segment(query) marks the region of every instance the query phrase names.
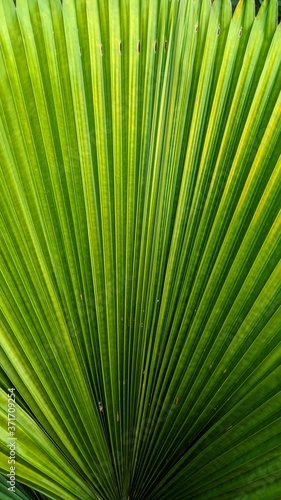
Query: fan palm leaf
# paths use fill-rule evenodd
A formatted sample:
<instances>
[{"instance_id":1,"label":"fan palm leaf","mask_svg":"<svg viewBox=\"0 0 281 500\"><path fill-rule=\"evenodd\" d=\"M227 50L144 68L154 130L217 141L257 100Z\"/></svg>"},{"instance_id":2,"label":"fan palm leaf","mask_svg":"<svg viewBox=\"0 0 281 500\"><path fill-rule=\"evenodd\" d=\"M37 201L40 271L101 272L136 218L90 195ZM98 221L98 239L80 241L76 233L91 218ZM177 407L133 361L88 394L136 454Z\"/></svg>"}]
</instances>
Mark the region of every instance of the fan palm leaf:
<instances>
[{"instance_id":1,"label":"fan palm leaf","mask_svg":"<svg viewBox=\"0 0 281 500\"><path fill-rule=\"evenodd\" d=\"M158 0L16 0L0 0L0 61L1 303L1 391L0 490L3 498L106 499L182 499L193 498L278 499L281 494L281 410L280 397L281 324L280 211L281 189L281 31L277 21L277 0L264 0L256 18L253 0L240 0L232 15L230 0ZM8 490L7 390L16 389L16 492Z\"/></svg>"}]
</instances>

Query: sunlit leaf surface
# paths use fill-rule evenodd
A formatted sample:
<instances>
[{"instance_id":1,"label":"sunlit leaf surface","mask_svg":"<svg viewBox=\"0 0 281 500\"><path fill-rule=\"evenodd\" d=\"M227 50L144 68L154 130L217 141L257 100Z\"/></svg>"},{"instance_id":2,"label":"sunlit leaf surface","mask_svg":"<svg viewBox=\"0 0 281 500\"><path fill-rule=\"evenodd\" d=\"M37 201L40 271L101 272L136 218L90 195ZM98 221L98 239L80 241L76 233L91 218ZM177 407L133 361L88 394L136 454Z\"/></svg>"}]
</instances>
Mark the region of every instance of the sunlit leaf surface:
<instances>
[{"instance_id":1,"label":"sunlit leaf surface","mask_svg":"<svg viewBox=\"0 0 281 500\"><path fill-rule=\"evenodd\" d=\"M240 0L232 16L230 0L139 0L58 0L16 0L0 0L0 143L1 339L0 446L1 498L87 500L281 499L281 491L281 149L281 30L277 23L277 0L264 0L256 18L253 0ZM7 491L7 388L16 388L16 494Z\"/></svg>"}]
</instances>

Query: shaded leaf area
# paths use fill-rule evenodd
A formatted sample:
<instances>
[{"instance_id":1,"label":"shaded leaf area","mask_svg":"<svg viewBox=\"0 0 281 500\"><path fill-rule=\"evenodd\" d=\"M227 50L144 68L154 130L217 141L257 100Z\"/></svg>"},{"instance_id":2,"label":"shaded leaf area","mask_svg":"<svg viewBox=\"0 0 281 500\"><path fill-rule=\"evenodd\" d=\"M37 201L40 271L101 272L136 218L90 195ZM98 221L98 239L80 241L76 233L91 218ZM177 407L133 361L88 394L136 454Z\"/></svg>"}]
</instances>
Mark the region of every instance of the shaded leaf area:
<instances>
[{"instance_id":1,"label":"shaded leaf area","mask_svg":"<svg viewBox=\"0 0 281 500\"><path fill-rule=\"evenodd\" d=\"M281 19L281 1L279 0L278 1L278 19L279 23ZM257 0L255 1L256 5L256 9L257 11L264 0Z\"/></svg>"},{"instance_id":2,"label":"shaded leaf area","mask_svg":"<svg viewBox=\"0 0 281 500\"><path fill-rule=\"evenodd\" d=\"M253 0L240 1L232 16L231 1L121 0L17 0L16 9L12 0L0 0L0 213L2 310L1 314L0 469L3 496L7 470L7 388L16 387L17 480L20 485L15 498L129 500L279 498L281 490L280 328L281 322L280 218L281 182L281 30L277 23L277 0L264 0L256 18Z\"/></svg>"},{"instance_id":3,"label":"shaded leaf area","mask_svg":"<svg viewBox=\"0 0 281 500\"><path fill-rule=\"evenodd\" d=\"M255 9L256 13L257 13L261 5L264 0L254 0L255 5ZM280 23L281 15L281 1L279 0L278 1L278 20ZM233 12L237 5L239 0L231 0L232 8Z\"/></svg>"},{"instance_id":4,"label":"shaded leaf area","mask_svg":"<svg viewBox=\"0 0 281 500\"><path fill-rule=\"evenodd\" d=\"M7 490L11 486L7 483L7 479L4 475L0 474L0 488L1 500L7 500L11 499L20 500L48 500L50 497L42 494L28 487L17 482L15 492Z\"/></svg>"}]
</instances>

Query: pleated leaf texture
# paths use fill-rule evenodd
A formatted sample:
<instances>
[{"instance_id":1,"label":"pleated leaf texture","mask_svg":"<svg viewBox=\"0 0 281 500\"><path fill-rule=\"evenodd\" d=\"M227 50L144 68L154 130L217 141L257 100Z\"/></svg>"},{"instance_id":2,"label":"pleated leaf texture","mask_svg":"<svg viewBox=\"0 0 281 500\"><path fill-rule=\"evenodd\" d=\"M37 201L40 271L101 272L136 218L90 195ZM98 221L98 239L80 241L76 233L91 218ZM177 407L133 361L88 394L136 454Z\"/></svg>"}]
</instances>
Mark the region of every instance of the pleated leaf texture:
<instances>
[{"instance_id":1,"label":"pleated leaf texture","mask_svg":"<svg viewBox=\"0 0 281 500\"><path fill-rule=\"evenodd\" d=\"M1 416L0 499L97 499L102 500L281 499L281 223L281 29L277 22L277 0L264 0L256 18L253 0L240 0L232 15L230 0L104 0L16 0L0 0L0 111L1 357ZM7 391L14 386L16 395L16 493L7 490L8 462Z\"/></svg>"}]
</instances>

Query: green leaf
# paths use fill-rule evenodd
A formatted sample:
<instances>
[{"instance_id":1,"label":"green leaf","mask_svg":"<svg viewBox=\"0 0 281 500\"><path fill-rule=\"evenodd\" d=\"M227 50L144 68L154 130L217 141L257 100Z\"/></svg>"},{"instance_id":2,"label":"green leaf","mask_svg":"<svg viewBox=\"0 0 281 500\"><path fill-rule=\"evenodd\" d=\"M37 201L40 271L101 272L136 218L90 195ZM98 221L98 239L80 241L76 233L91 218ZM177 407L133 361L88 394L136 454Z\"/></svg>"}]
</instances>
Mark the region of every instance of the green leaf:
<instances>
[{"instance_id":1,"label":"green leaf","mask_svg":"<svg viewBox=\"0 0 281 500\"><path fill-rule=\"evenodd\" d=\"M0 213L1 257L0 486L1 498L36 499L179 499L279 498L281 490L280 434L281 206L281 31L277 21L277 0L264 0L256 16L253 0L239 0L233 14L230 0L154 0L107 0L16 0L0 0ZM16 492L8 491L7 474L9 470L8 389L15 387Z\"/></svg>"}]
</instances>

